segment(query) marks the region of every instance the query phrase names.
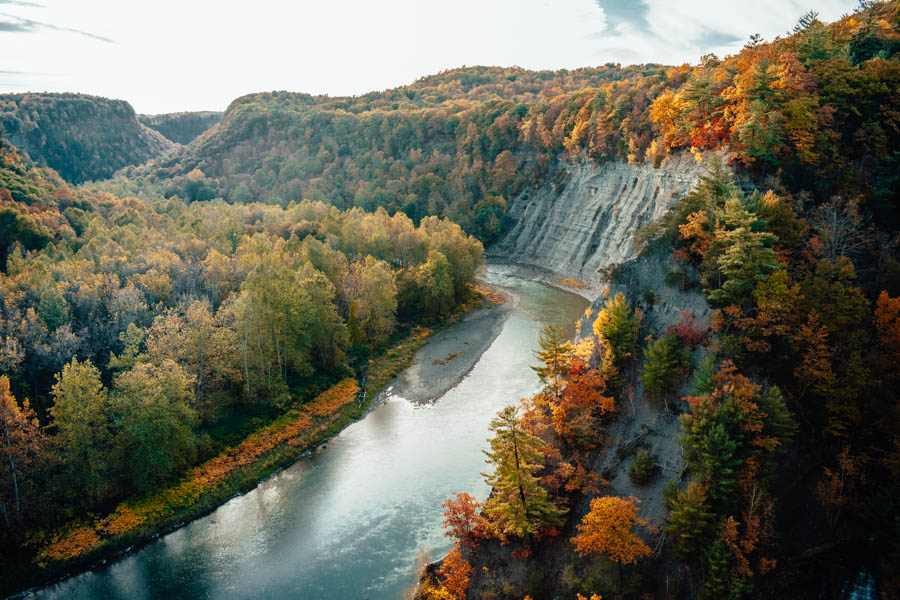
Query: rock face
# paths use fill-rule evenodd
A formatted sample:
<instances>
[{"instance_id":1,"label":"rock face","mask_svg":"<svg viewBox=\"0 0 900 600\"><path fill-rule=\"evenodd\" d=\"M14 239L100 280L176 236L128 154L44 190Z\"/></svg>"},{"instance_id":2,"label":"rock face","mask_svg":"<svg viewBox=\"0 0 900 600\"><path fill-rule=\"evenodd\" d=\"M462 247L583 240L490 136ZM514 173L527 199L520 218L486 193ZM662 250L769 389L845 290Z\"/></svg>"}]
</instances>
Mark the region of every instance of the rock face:
<instances>
[{"instance_id":1,"label":"rock face","mask_svg":"<svg viewBox=\"0 0 900 600\"><path fill-rule=\"evenodd\" d=\"M612 162L601 165L587 164L563 166L565 174L561 183L549 185L515 198L509 207L508 216L515 222L499 241L488 250L489 255L543 268L565 277L577 279L589 285L595 292L604 282L604 276L597 270L635 258L632 242L633 234L642 226L663 214L673 201L690 190L706 167L689 154L684 153L666 159L660 167Z\"/></svg>"}]
</instances>

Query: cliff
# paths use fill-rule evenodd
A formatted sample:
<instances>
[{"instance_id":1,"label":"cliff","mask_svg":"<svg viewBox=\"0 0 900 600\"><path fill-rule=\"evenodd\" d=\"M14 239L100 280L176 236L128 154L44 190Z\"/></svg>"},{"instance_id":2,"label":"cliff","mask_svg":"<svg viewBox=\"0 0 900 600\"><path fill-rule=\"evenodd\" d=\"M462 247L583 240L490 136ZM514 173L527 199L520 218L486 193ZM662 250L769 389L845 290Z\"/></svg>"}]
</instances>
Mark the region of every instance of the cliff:
<instances>
[{"instance_id":1,"label":"cliff","mask_svg":"<svg viewBox=\"0 0 900 600\"><path fill-rule=\"evenodd\" d=\"M648 164L634 165L613 161L600 165L592 164L562 165L562 181L523 193L511 201L507 215L512 224L498 242L489 248L488 255L546 269L563 278L573 278L588 284L594 297L607 279L600 271L606 267L624 262L635 257L632 240L635 231L663 214L672 202L690 189L704 170L704 163L699 163L689 154L683 153L667 158L657 169Z\"/></svg>"}]
</instances>

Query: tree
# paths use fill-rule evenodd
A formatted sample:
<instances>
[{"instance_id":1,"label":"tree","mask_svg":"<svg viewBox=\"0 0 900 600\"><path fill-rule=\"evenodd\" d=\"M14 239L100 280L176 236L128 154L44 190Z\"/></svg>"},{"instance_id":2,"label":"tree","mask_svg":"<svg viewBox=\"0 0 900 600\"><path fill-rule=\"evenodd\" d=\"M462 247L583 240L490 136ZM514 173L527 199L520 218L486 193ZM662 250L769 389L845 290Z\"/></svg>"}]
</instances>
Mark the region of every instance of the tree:
<instances>
[{"instance_id":1,"label":"tree","mask_svg":"<svg viewBox=\"0 0 900 600\"><path fill-rule=\"evenodd\" d=\"M641 379L648 392L654 397L664 399L667 413L668 411L667 395L673 392L684 371L690 364L690 354L675 335L668 335L650 343L645 352L645 358Z\"/></svg>"},{"instance_id":2,"label":"tree","mask_svg":"<svg viewBox=\"0 0 900 600\"><path fill-rule=\"evenodd\" d=\"M616 388L622 384L621 376L625 360L631 357L632 351L639 326L638 322L634 319L631 309L623 293L617 293L598 314L593 324L593 330L598 339L601 352L601 373L611 387Z\"/></svg>"},{"instance_id":3,"label":"tree","mask_svg":"<svg viewBox=\"0 0 900 600\"><path fill-rule=\"evenodd\" d=\"M23 499L27 500L34 484L34 477L37 472L46 440L36 416L26 399L20 408L11 392L8 376L0 376L0 458L4 475L0 478L0 512L6 529L11 530L23 517Z\"/></svg>"},{"instance_id":4,"label":"tree","mask_svg":"<svg viewBox=\"0 0 900 600\"><path fill-rule=\"evenodd\" d=\"M170 311L164 315L157 316L147 334L147 355L151 363L160 365L167 359L175 360L194 380L194 393L198 405L210 410L207 402L209 393L224 391L241 380L239 348L239 343L235 330L223 323L228 311L221 311L215 315L211 313L208 303L198 300L189 304L183 311Z\"/></svg>"},{"instance_id":5,"label":"tree","mask_svg":"<svg viewBox=\"0 0 900 600\"><path fill-rule=\"evenodd\" d=\"M580 359L572 359L566 374L566 386L556 402L551 401L551 422L557 435L568 443L588 447L597 443L599 437L596 428L597 419L615 410L614 398L605 394L606 390L606 381L596 369L592 369Z\"/></svg>"},{"instance_id":6,"label":"tree","mask_svg":"<svg viewBox=\"0 0 900 600\"><path fill-rule=\"evenodd\" d=\"M891 298L886 291L882 291L877 298L874 323L884 352L885 359L894 378L900 377L900 298Z\"/></svg>"},{"instance_id":7,"label":"tree","mask_svg":"<svg viewBox=\"0 0 900 600\"><path fill-rule=\"evenodd\" d=\"M387 343L394 330L397 307L397 289L392 271L387 263L375 259L371 256L367 256L364 261L356 262L350 265L344 288L350 301L348 324L351 343L358 344L364 340L373 346L380 347Z\"/></svg>"},{"instance_id":8,"label":"tree","mask_svg":"<svg viewBox=\"0 0 900 600\"><path fill-rule=\"evenodd\" d=\"M714 532L714 515L707 505L706 487L692 480L684 492L677 491L669 503L670 512L667 518L668 524L665 530L667 536L673 540L673 551L678 557L686 558L693 555L704 547Z\"/></svg>"},{"instance_id":9,"label":"tree","mask_svg":"<svg viewBox=\"0 0 900 600\"><path fill-rule=\"evenodd\" d=\"M196 453L193 429L197 422L197 415L192 407L194 403L194 381L178 364L168 359L158 366L144 362L117 376L112 397L112 403L117 414L117 431L113 444L121 465L134 489L143 492L150 490L187 466L191 464Z\"/></svg>"},{"instance_id":10,"label":"tree","mask_svg":"<svg viewBox=\"0 0 900 600\"><path fill-rule=\"evenodd\" d=\"M52 389L54 403L50 410L53 425L57 432L53 440L60 458L66 465L67 474L73 481L73 490L77 490L83 501L94 502L106 499L111 491L112 475L112 464L111 460L113 412L108 393L101 382L99 370L90 362L80 362L74 357L56 377L56 383Z\"/></svg>"},{"instance_id":11,"label":"tree","mask_svg":"<svg viewBox=\"0 0 900 600\"><path fill-rule=\"evenodd\" d=\"M453 538L458 546L465 549L473 549L487 534L488 523L480 513L482 504L469 494L461 492L456 494L454 498L448 499L441 504L445 508L442 525L445 530L445 534Z\"/></svg>"},{"instance_id":12,"label":"tree","mask_svg":"<svg viewBox=\"0 0 900 600\"><path fill-rule=\"evenodd\" d=\"M623 294L619 291L598 314L593 326L594 334L609 341L614 359L617 366L621 366L622 362L629 357L638 327L638 323L634 320L632 310Z\"/></svg>"},{"instance_id":13,"label":"tree","mask_svg":"<svg viewBox=\"0 0 900 600\"><path fill-rule=\"evenodd\" d=\"M454 302L453 280L450 270L450 266L445 256L439 252L433 250L428 253L427 261L419 267L416 278L421 295L422 310L427 317L438 318L447 315L452 309Z\"/></svg>"},{"instance_id":14,"label":"tree","mask_svg":"<svg viewBox=\"0 0 900 600\"><path fill-rule=\"evenodd\" d=\"M443 560L441 566L438 570L438 574L443 578L442 587L448 592L457 600L465 600L467 591L469 584L469 576L473 569L470 563L463 558L458 548L454 547Z\"/></svg>"},{"instance_id":15,"label":"tree","mask_svg":"<svg viewBox=\"0 0 900 600\"><path fill-rule=\"evenodd\" d=\"M734 197L725 201L725 207L722 213L723 229L717 232L705 257L702 279L710 300L720 306L734 304L740 306L744 305L757 285L775 271L784 267L776 260L776 253L770 246L778 240L771 232L754 230L755 216L745 208L741 199Z\"/></svg>"},{"instance_id":16,"label":"tree","mask_svg":"<svg viewBox=\"0 0 900 600\"><path fill-rule=\"evenodd\" d=\"M486 463L496 466L492 474L482 473L487 483L493 488L493 492L485 504L484 511L502 536L528 537L549 525L560 525L565 511L557 507L549 500L547 491L541 486L536 475L543 467L544 455L542 451L544 444L540 439L524 431L517 420L518 408L510 406L500 411L491 422L490 429L495 434L490 440L490 451L484 451L487 457Z\"/></svg>"},{"instance_id":17,"label":"tree","mask_svg":"<svg viewBox=\"0 0 900 600\"><path fill-rule=\"evenodd\" d=\"M530 368L537 373L542 383L549 388L554 397L559 398L563 383L562 378L568 370L571 357L572 346L560 328L547 323L544 327L538 342L541 350L532 351L541 364Z\"/></svg>"},{"instance_id":18,"label":"tree","mask_svg":"<svg viewBox=\"0 0 900 600\"><path fill-rule=\"evenodd\" d=\"M141 347L144 342L145 336L145 331L131 322L125 331L118 336L123 346L123 351L119 356L111 352L108 366L110 369L119 370L126 370L132 368L139 361L145 358L141 353Z\"/></svg>"},{"instance_id":19,"label":"tree","mask_svg":"<svg viewBox=\"0 0 900 600\"><path fill-rule=\"evenodd\" d=\"M640 558L651 554L651 550L632 530L635 525L646 526L646 521L637 517L639 501L635 497L623 498L612 495L593 499L590 504L590 510L578 526L579 534L571 539L578 553L582 556L599 554L621 564L633 564Z\"/></svg>"},{"instance_id":20,"label":"tree","mask_svg":"<svg viewBox=\"0 0 900 600\"><path fill-rule=\"evenodd\" d=\"M643 485L649 482L655 474L657 470L657 457L651 455L643 449L639 448L633 457L633 461L628 470L630 479L637 485Z\"/></svg>"}]
</instances>

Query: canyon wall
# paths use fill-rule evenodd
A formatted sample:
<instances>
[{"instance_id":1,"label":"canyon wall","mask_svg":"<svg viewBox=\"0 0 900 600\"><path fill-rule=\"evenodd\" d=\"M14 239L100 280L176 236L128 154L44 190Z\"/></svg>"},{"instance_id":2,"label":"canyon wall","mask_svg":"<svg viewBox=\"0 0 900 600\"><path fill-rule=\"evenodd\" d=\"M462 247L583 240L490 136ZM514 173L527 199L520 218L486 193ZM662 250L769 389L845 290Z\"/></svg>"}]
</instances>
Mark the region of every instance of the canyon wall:
<instances>
[{"instance_id":1,"label":"canyon wall","mask_svg":"<svg viewBox=\"0 0 900 600\"><path fill-rule=\"evenodd\" d=\"M488 249L488 255L542 268L564 277L576 279L588 284L594 293L606 282L599 270L610 265L624 262L635 257L632 241L634 232L652 220L663 215L672 202L689 191L705 169L705 163L699 163L687 152L667 158L660 167L612 162L599 165L589 163L561 166L565 171L562 181L523 194L511 201L507 215L513 222L501 239Z\"/></svg>"}]
</instances>

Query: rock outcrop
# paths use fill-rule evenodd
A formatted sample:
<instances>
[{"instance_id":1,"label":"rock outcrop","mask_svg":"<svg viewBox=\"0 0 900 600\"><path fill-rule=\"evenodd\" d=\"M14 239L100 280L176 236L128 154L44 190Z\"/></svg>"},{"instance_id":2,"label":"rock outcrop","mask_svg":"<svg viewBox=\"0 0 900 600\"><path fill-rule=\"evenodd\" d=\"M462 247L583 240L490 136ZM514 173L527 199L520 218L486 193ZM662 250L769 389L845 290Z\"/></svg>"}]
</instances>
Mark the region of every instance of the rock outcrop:
<instances>
[{"instance_id":1,"label":"rock outcrop","mask_svg":"<svg viewBox=\"0 0 900 600\"><path fill-rule=\"evenodd\" d=\"M606 281L599 269L635 258L632 242L634 232L652 220L661 216L676 199L689 191L705 168L705 164L697 162L690 154L683 153L668 158L658 167L611 162L600 165L592 164L564 165L565 173L561 181L521 195L511 202L507 216L514 222L501 239L488 250L489 256L513 260L517 264L533 265L559 274L560 278L574 278L588 284L595 293Z\"/></svg>"}]
</instances>

